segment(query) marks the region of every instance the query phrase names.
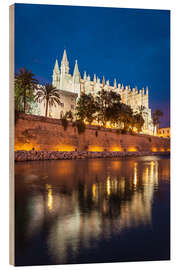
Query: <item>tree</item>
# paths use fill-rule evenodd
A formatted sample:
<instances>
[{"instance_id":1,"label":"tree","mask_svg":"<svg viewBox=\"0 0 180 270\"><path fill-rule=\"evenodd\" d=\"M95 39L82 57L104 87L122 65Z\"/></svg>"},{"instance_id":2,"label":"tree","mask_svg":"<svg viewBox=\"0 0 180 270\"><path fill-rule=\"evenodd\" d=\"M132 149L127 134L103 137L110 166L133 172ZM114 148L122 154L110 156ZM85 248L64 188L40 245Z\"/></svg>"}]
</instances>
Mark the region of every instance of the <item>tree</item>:
<instances>
[{"instance_id":1,"label":"tree","mask_svg":"<svg viewBox=\"0 0 180 270\"><path fill-rule=\"evenodd\" d=\"M134 119L133 126L133 127L137 128L137 131L140 132L141 131L145 121L144 120L144 119L141 113L137 113L133 115L133 121Z\"/></svg>"},{"instance_id":2,"label":"tree","mask_svg":"<svg viewBox=\"0 0 180 270\"><path fill-rule=\"evenodd\" d=\"M120 126L123 126L123 128L125 131L129 131L132 127L134 123L133 114L133 112L130 106L123 103L121 103L121 108L119 116L118 122Z\"/></svg>"},{"instance_id":3,"label":"tree","mask_svg":"<svg viewBox=\"0 0 180 270\"><path fill-rule=\"evenodd\" d=\"M15 84L14 95L15 107L15 111L19 112L23 112L23 89L21 89L19 82L15 80Z\"/></svg>"},{"instance_id":4,"label":"tree","mask_svg":"<svg viewBox=\"0 0 180 270\"><path fill-rule=\"evenodd\" d=\"M157 127L155 128L159 128L160 120L160 118L163 116L163 112L158 109L156 109L154 113L153 111L152 117L154 128Z\"/></svg>"},{"instance_id":5,"label":"tree","mask_svg":"<svg viewBox=\"0 0 180 270\"><path fill-rule=\"evenodd\" d=\"M76 115L79 120L84 121L84 120L90 124L95 120L100 124L101 124L105 127L107 122L114 126L122 128L125 132L128 131L132 131L135 126L139 132L141 131L143 124L144 126L144 121L142 113L134 113L130 106L125 104L121 102L121 95L111 90L109 91L103 89L94 97L90 94L82 93L80 99L79 99L76 107L77 111ZM141 109L144 110L144 108Z\"/></svg>"},{"instance_id":6,"label":"tree","mask_svg":"<svg viewBox=\"0 0 180 270\"><path fill-rule=\"evenodd\" d=\"M70 120L72 123L73 119L73 113L70 111L72 110L66 112L64 117L68 120Z\"/></svg>"},{"instance_id":7,"label":"tree","mask_svg":"<svg viewBox=\"0 0 180 270\"><path fill-rule=\"evenodd\" d=\"M82 121L86 121L90 124L92 123L95 118L95 115L97 108L95 101L92 95L93 94L88 94L82 93L79 99L78 100L76 108L76 114L77 118L81 120Z\"/></svg>"},{"instance_id":8,"label":"tree","mask_svg":"<svg viewBox=\"0 0 180 270\"><path fill-rule=\"evenodd\" d=\"M27 105L27 98L29 98L29 100L33 100L34 98L34 90L37 88L38 80L33 77L35 76L30 69L30 71L29 71L25 68L21 68L18 74L15 75L15 107L18 107L16 108L21 109L22 99L23 101L23 109L24 113L26 113Z\"/></svg>"},{"instance_id":9,"label":"tree","mask_svg":"<svg viewBox=\"0 0 180 270\"><path fill-rule=\"evenodd\" d=\"M60 105L61 104L60 99L60 95L59 90L58 90L52 85L47 83L48 84L44 84L46 85L38 89L35 96L35 100L41 103L42 102L44 101L45 103L45 117L47 117L48 107L51 106L56 106L56 104Z\"/></svg>"},{"instance_id":10,"label":"tree","mask_svg":"<svg viewBox=\"0 0 180 270\"><path fill-rule=\"evenodd\" d=\"M97 121L100 122L105 126L107 121L109 121L114 124L117 122L121 109L121 98L119 94L115 92L111 91L107 91L103 89L103 90L100 91L96 97L97 116Z\"/></svg>"}]
</instances>

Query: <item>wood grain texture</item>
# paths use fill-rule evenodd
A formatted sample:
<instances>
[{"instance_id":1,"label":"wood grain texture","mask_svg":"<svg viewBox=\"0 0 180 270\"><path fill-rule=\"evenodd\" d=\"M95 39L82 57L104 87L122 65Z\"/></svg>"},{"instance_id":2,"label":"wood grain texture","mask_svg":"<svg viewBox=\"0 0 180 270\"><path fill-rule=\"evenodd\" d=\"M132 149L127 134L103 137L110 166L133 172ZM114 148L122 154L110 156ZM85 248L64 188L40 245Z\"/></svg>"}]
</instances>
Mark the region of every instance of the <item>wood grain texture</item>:
<instances>
[{"instance_id":1,"label":"wood grain texture","mask_svg":"<svg viewBox=\"0 0 180 270\"><path fill-rule=\"evenodd\" d=\"M9 92L9 125L9 261L11 265L15 265L14 258L14 244L15 240L14 229L15 220L14 205L15 205L14 200L15 196L14 195L15 190L14 187L14 22L15 8L12 4L9 8Z\"/></svg>"}]
</instances>

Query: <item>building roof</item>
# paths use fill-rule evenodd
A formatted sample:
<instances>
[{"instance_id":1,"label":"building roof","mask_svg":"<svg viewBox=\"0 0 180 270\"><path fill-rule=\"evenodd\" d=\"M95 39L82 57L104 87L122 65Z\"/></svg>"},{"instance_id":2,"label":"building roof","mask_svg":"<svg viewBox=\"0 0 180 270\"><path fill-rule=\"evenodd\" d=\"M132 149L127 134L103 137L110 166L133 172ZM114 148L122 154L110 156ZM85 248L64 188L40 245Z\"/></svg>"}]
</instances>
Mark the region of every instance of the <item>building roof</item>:
<instances>
[{"instance_id":1,"label":"building roof","mask_svg":"<svg viewBox=\"0 0 180 270\"><path fill-rule=\"evenodd\" d=\"M79 94L68 91L57 89L61 92L59 93L67 96L71 96L75 98L79 97L78 96L78 95Z\"/></svg>"}]
</instances>

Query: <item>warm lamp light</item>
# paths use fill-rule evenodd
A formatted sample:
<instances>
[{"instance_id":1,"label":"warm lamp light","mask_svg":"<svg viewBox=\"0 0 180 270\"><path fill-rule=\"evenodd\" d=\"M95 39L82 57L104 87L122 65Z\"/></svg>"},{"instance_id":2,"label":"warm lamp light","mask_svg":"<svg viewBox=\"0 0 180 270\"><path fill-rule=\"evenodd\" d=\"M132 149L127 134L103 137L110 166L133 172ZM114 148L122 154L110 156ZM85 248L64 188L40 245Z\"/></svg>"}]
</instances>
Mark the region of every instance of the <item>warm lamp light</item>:
<instances>
[{"instance_id":1,"label":"warm lamp light","mask_svg":"<svg viewBox=\"0 0 180 270\"><path fill-rule=\"evenodd\" d=\"M95 146L90 146L88 149L88 151L93 152L103 152L104 151L103 147Z\"/></svg>"},{"instance_id":2,"label":"warm lamp light","mask_svg":"<svg viewBox=\"0 0 180 270\"><path fill-rule=\"evenodd\" d=\"M56 150L57 149L56 151L68 152L75 151L75 147L70 145L61 145L57 146Z\"/></svg>"},{"instance_id":3,"label":"warm lamp light","mask_svg":"<svg viewBox=\"0 0 180 270\"><path fill-rule=\"evenodd\" d=\"M113 152L122 152L124 150L122 148L117 146L118 147L114 146L116 147L112 147L111 150Z\"/></svg>"},{"instance_id":4,"label":"warm lamp light","mask_svg":"<svg viewBox=\"0 0 180 270\"><path fill-rule=\"evenodd\" d=\"M29 151L33 149L39 150L38 149L38 147L37 146L30 143L26 143L28 144L15 144L14 150L17 151L21 150L25 151Z\"/></svg>"},{"instance_id":5,"label":"warm lamp light","mask_svg":"<svg viewBox=\"0 0 180 270\"><path fill-rule=\"evenodd\" d=\"M128 150L128 152L136 152L138 150L134 147L129 147Z\"/></svg>"},{"instance_id":6,"label":"warm lamp light","mask_svg":"<svg viewBox=\"0 0 180 270\"><path fill-rule=\"evenodd\" d=\"M48 191L48 198L47 205L49 210L52 210L53 206L53 201L52 190L52 186L48 184L47 183L46 187Z\"/></svg>"},{"instance_id":7,"label":"warm lamp light","mask_svg":"<svg viewBox=\"0 0 180 270\"><path fill-rule=\"evenodd\" d=\"M111 194L111 190L110 181L108 177L107 184L107 195L109 196Z\"/></svg>"}]
</instances>

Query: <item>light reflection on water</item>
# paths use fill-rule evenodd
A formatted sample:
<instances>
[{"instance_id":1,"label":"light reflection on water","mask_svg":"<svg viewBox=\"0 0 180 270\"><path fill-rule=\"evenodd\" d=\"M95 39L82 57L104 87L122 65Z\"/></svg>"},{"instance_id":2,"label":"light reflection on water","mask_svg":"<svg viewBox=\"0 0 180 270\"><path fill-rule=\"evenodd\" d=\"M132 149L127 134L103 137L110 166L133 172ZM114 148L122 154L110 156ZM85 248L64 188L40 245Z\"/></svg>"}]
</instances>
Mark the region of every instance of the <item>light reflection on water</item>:
<instances>
[{"instance_id":1,"label":"light reflection on water","mask_svg":"<svg viewBox=\"0 0 180 270\"><path fill-rule=\"evenodd\" d=\"M156 157L147 157L143 158L122 160L103 159L68 161L52 161L36 162L16 163L15 169L16 179L16 243L17 265L28 264L28 254L33 253L33 248L38 242L40 249L44 248L44 251L39 251L43 259L38 259L36 254L34 260L35 264L53 264L75 262L85 262L79 258L82 249L91 251L95 249L97 253L103 251L98 249L99 243L103 241L110 241L115 236L120 236L124 232L128 232L140 228L152 228L152 207L155 194L161 191L159 184L159 180L167 182L170 178L169 159L160 159ZM32 255L30 257L33 265Z\"/></svg>"}]
</instances>

